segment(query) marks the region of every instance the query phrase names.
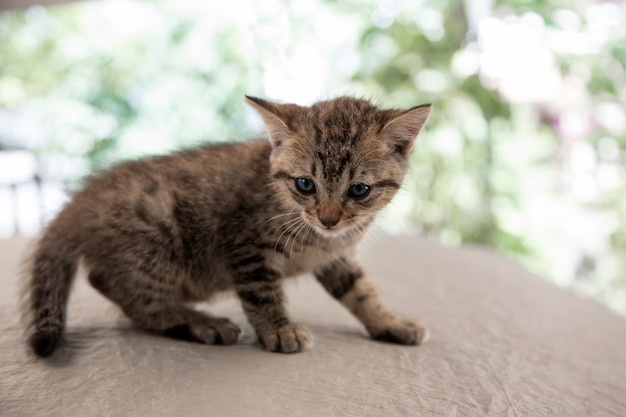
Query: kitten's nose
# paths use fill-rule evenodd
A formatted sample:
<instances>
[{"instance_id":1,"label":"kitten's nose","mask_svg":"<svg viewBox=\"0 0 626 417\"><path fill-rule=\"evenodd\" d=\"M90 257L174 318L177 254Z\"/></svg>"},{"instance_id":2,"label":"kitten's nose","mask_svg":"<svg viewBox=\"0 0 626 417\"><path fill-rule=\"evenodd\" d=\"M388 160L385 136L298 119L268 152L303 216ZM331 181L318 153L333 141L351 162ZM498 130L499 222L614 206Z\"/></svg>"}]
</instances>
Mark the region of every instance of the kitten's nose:
<instances>
[{"instance_id":1,"label":"kitten's nose","mask_svg":"<svg viewBox=\"0 0 626 417\"><path fill-rule=\"evenodd\" d=\"M340 205L335 203L332 201L321 201L317 208L317 216L321 224L327 228L331 228L337 224L340 220L342 213Z\"/></svg>"},{"instance_id":2,"label":"kitten's nose","mask_svg":"<svg viewBox=\"0 0 626 417\"><path fill-rule=\"evenodd\" d=\"M321 217L318 217L320 221L325 227L330 228L334 226L339 222L339 218L333 219L325 219Z\"/></svg>"}]
</instances>

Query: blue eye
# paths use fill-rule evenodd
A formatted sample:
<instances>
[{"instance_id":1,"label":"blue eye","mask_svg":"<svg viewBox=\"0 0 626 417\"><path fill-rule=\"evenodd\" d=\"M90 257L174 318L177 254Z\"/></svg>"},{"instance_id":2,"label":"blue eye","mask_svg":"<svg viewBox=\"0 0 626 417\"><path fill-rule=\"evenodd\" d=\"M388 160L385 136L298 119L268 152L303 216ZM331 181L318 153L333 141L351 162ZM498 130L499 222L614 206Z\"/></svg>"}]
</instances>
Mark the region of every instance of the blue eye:
<instances>
[{"instance_id":1,"label":"blue eye","mask_svg":"<svg viewBox=\"0 0 626 417\"><path fill-rule=\"evenodd\" d=\"M350 186L348 191L348 195L353 198L358 199L363 198L368 194L370 190L370 186L366 184L361 183L357 183Z\"/></svg>"},{"instance_id":2,"label":"blue eye","mask_svg":"<svg viewBox=\"0 0 626 417\"><path fill-rule=\"evenodd\" d=\"M295 183L298 190L300 192L303 194L312 194L316 192L316 188L314 183L311 179L303 177L298 177L300 178L296 178Z\"/></svg>"}]
</instances>

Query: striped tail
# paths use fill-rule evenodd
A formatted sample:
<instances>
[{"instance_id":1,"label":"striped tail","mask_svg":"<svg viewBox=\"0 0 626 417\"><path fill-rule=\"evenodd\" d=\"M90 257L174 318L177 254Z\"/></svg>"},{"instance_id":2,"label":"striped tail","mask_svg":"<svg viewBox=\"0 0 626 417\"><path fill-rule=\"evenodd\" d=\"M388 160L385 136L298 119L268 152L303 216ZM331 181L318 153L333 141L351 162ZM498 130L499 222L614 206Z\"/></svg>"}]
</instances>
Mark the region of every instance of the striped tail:
<instances>
[{"instance_id":1,"label":"striped tail","mask_svg":"<svg viewBox=\"0 0 626 417\"><path fill-rule=\"evenodd\" d=\"M31 265L31 278L28 289L29 299L29 309L32 325L29 342L34 352L41 357L51 356L57 346L64 328L67 303L72 282L77 268L78 258L76 251L71 249L72 245L56 234L53 228L49 228L44 234L35 251Z\"/></svg>"}]
</instances>

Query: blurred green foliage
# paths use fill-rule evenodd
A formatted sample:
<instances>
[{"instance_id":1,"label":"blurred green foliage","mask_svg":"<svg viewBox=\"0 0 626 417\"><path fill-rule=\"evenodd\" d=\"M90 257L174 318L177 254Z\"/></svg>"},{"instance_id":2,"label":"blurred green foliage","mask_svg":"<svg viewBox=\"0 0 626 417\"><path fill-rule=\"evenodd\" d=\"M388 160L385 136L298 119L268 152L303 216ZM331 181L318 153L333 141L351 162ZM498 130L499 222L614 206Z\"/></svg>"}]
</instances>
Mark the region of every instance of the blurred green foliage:
<instances>
[{"instance_id":1,"label":"blurred green foliage","mask_svg":"<svg viewBox=\"0 0 626 417\"><path fill-rule=\"evenodd\" d=\"M245 137L251 133L245 119L243 97L256 76L248 61L240 56L236 32L227 28L210 32L201 39L196 39L198 50L189 50L189 37L197 35L203 22L184 13L168 16L167 6L163 5L152 23L135 30L114 23L115 16L102 16L85 3L43 9L34 7L24 12L6 12L0 22L0 105L10 111L24 113L45 128L45 140L35 147L38 152L59 152L83 158L88 171L99 168L119 159L163 151L206 141ZM151 11L145 5L134 12Z\"/></svg>"},{"instance_id":2,"label":"blurred green foliage","mask_svg":"<svg viewBox=\"0 0 626 417\"><path fill-rule=\"evenodd\" d=\"M384 217L393 218L392 227L438 237L449 245L467 242L490 246L556 282L594 296L621 313L626 313L626 188L624 182L626 75L626 10L612 3L510 0L496 2L489 22L505 31L518 44L490 53L494 40L478 30L470 8L491 4L483 1L440 0L429 2L393 0L348 2L315 0L291 2L277 0L264 2L236 1L228 7L189 2L125 2L125 9L91 2L0 14L0 111L27 119L41 127L40 139L24 145L41 154L60 153L72 155L81 162L78 176L123 158L164 151L201 142L246 139L260 127L243 105L243 94L290 94L295 86L320 85L327 97L336 93L362 94L388 106L407 107L431 101L436 109L413 157L413 167L403 191ZM533 78L540 70L552 76L543 87L533 89ZM549 90L558 83L560 90L538 98L523 95ZM515 60L518 53L521 64L497 61ZM536 70L534 61L548 65ZM490 63L501 70L494 76ZM514 88L527 82L529 88Z\"/></svg>"}]
</instances>

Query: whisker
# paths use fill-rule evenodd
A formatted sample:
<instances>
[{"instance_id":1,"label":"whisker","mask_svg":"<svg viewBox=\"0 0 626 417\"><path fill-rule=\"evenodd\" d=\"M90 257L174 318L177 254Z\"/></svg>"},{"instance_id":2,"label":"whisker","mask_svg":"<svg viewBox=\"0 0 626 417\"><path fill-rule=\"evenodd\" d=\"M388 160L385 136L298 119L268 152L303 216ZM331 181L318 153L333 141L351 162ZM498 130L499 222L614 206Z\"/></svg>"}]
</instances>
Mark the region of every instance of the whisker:
<instances>
[{"instance_id":1,"label":"whisker","mask_svg":"<svg viewBox=\"0 0 626 417\"><path fill-rule=\"evenodd\" d=\"M293 214L296 209L294 207L289 213L285 213L274 216L267 220L264 224L266 224L273 220L274 220L281 217L293 215Z\"/></svg>"},{"instance_id":2,"label":"whisker","mask_svg":"<svg viewBox=\"0 0 626 417\"><path fill-rule=\"evenodd\" d=\"M287 239L284 246L283 253L286 257L287 255L287 251L289 251L289 255L288 256L293 266L293 245L295 241L294 235L297 230L301 227L301 223L296 223L290 227L290 230L287 236ZM289 244L291 240L291 250L289 250Z\"/></svg>"},{"instance_id":3,"label":"whisker","mask_svg":"<svg viewBox=\"0 0 626 417\"><path fill-rule=\"evenodd\" d=\"M290 252L290 258L293 264L293 255L294 247L297 241L298 236L303 228L307 224L303 221L294 232L293 239L292 237L292 242ZM302 249L302 243L300 246L300 252Z\"/></svg>"},{"instance_id":4,"label":"whisker","mask_svg":"<svg viewBox=\"0 0 626 417\"><path fill-rule=\"evenodd\" d=\"M301 219L297 217L297 218L290 220L279 227L279 229L285 227L285 229L281 234L276 241L274 249L275 252L281 240L283 235L285 235L285 233L288 233L291 228L296 226L298 221ZM286 249L286 244L288 244L290 234L288 234L287 242L286 243L283 247L283 255L286 255L285 251Z\"/></svg>"}]
</instances>

